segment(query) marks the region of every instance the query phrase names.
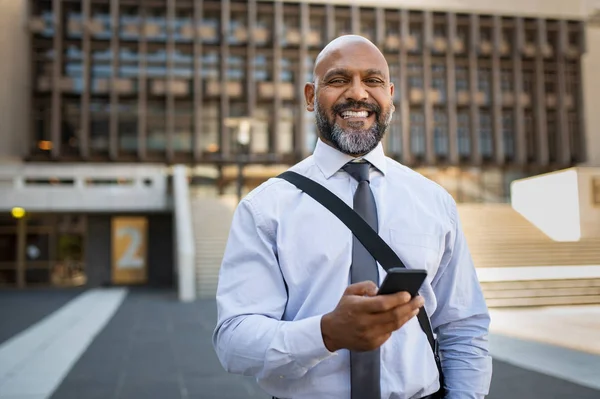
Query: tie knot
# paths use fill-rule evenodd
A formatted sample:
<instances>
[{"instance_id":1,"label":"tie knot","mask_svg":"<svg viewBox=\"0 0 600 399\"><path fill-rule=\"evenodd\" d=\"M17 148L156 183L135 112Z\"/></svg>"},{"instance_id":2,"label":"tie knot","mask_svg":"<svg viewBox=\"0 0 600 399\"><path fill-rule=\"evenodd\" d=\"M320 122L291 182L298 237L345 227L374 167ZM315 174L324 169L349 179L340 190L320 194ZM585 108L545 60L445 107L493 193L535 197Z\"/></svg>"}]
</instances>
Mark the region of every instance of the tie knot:
<instances>
[{"instance_id":1,"label":"tie knot","mask_svg":"<svg viewBox=\"0 0 600 399\"><path fill-rule=\"evenodd\" d=\"M364 181L369 181L369 175L370 163L366 162L350 162L343 166L344 170L360 183Z\"/></svg>"}]
</instances>

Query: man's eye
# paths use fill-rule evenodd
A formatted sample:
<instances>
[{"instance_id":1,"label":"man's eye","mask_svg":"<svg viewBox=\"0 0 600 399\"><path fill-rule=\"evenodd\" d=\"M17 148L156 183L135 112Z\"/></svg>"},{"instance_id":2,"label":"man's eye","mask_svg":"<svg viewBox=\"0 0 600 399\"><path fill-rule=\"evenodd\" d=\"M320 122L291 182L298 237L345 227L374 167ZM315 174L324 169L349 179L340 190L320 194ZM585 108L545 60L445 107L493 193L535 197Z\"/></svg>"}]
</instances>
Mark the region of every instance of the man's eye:
<instances>
[{"instance_id":1,"label":"man's eye","mask_svg":"<svg viewBox=\"0 0 600 399\"><path fill-rule=\"evenodd\" d=\"M331 84L341 84L345 83L345 80L341 79L335 79L328 82Z\"/></svg>"},{"instance_id":2,"label":"man's eye","mask_svg":"<svg viewBox=\"0 0 600 399\"><path fill-rule=\"evenodd\" d=\"M372 84L381 84L382 82L381 80L377 79L370 79L366 80L367 83Z\"/></svg>"}]
</instances>

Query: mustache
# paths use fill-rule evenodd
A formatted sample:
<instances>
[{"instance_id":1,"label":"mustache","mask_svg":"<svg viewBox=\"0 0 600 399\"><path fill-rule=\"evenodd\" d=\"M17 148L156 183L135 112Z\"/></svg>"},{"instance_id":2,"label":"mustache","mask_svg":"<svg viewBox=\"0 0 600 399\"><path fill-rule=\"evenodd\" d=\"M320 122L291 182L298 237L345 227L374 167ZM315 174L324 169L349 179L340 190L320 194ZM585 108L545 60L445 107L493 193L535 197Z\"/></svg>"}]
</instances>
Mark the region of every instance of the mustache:
<instances>
[{"instance_id":1,"label":"mustache","mask_svg":"<svg viewBox=\"0 0 600 399\"><path fill-rule=\"evenodd\" d=\"M344 103L333 106L332 109L335 113L342 113L342 112L358 108L367 110L375 113L379 115L381 111L381 107L379 105L365 102L363 101L358 101L350 99Z\"/></svg>"}]
</instances>

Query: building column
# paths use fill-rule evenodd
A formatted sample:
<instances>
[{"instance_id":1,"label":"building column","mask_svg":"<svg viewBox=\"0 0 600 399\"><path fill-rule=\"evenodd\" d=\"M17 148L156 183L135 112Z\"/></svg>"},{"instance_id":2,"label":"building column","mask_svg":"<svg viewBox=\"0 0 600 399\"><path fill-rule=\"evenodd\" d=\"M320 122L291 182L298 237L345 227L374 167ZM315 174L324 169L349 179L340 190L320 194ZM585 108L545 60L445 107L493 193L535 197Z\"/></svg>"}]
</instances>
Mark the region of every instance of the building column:
<instances>
[{"instance_id":1,"label":"building column","mask_svg":"<svg viewBox=\"0 0 600 399\"><path fill-rule=\"evenodd\" d=\"M584 104L585 137L586 159L585 166L600 166L600 113L597 109L597 99L600 98L600 80L597 76L600 66L600 25L587 24L585 28L586 46L586 52L582 57L582 85Z\"/></svg>"}]
</instances>

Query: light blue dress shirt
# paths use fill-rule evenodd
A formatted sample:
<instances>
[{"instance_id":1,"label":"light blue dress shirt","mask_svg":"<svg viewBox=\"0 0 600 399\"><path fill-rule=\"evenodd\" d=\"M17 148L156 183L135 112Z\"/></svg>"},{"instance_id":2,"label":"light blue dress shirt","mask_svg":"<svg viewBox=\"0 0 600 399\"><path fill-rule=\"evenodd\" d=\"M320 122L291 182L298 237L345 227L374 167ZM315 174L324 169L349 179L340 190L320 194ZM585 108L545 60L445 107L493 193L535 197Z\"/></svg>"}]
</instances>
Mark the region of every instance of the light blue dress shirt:
<instances>
[{"instance_id":1,"label":"light blue dress shirt","mask_svg":"<svg viewBox=\"0 0 600 399\"><path fill-rule=\"evenodd\" d=\"M256 377L259 385L271 395L281 398L308 399L325 398L350 399L349 351L330 352L324 345L320 327L321 317L335 308L349 283L352 251L352 232L324 207L285 180L272 178L258 187L240 202L235 213L220 272L217 295L218 321L213 337L213 344L222 365L228 372ZM443 188L414 171L385 156L381 144L364 158L371 163L371 187L377 204L380 235L400 257L408 268L427 269L428 276L420 291L434 331L439 340L449 399L483 398L488 392L492 369L487 337L490 319L453 199ZM438 390L438 373L429 343L415 316L381 346L381 375L382 399L420 398ZM291 168L325 186L352 207L357 182L340 168L353 158L336 150L319 140L313 155ZM385 271L379 266L380 282L385 276Z\"/></svg>"}]
</instances>

